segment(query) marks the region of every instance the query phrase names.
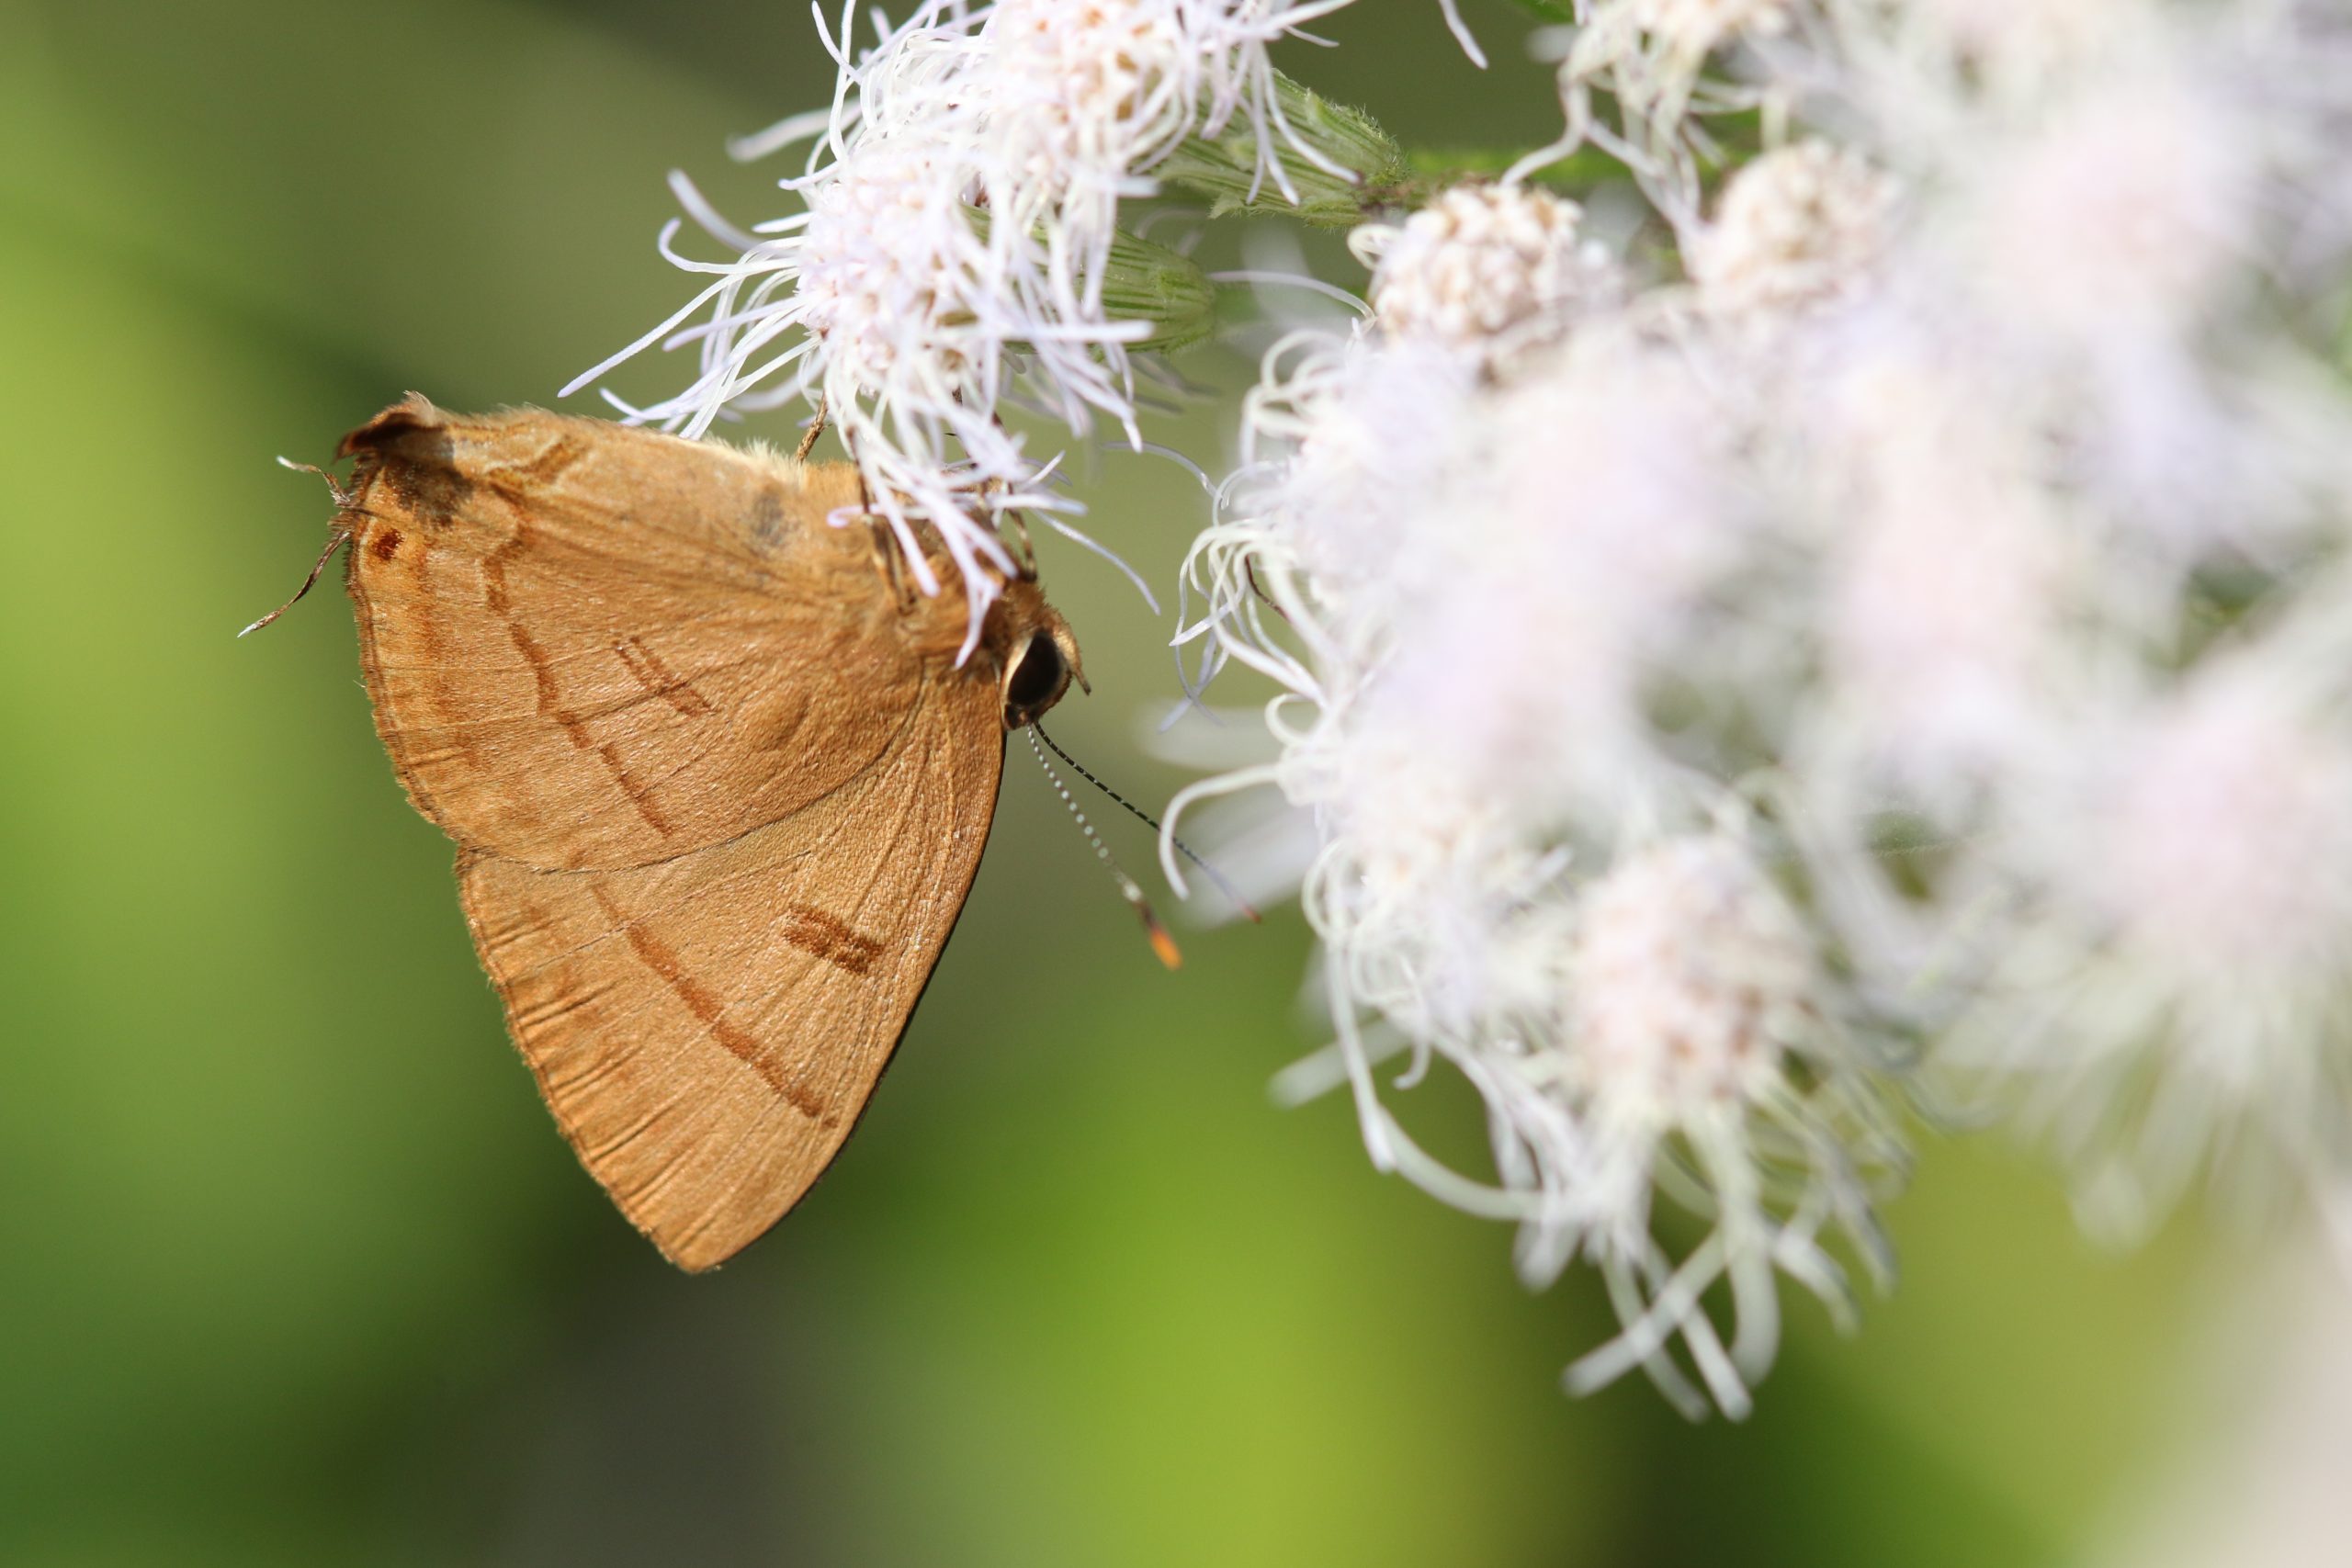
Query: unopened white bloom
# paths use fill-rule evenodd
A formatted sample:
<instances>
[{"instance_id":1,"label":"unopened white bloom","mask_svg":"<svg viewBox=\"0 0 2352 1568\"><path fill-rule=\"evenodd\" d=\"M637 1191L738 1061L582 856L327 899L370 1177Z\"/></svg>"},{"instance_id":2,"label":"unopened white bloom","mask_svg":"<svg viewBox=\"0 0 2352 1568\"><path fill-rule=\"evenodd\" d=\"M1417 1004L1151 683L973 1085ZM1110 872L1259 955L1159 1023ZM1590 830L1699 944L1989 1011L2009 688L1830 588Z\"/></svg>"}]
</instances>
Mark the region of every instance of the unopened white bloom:
<instances>
[{"instance_id":1,"label":"unopened white bloom","mask_svg":"<svg viewBox=\"0 0 2352 1568\"><path fill-rule=\"evenodd\" d=\"M1631 1136L1650 1143L1672 1127L1703 1120L1724 1108L1754 1104L1781 1075L1784 1045L1810 1024L1816 977L1811 943L1798 920L1736 841L1721 836L1690 836L1649 846L1628 857L1586 892L1569 959L1566 1077Z\"/></svg>"},{"instance_id":2,"label":"unopened white bloom","mask_svg":"<svg viewBox=\"0 0 2352 1568\"><path fill-rule=\"evenodd\" d=\"M1706 306L1724 312L1782 311L1851 293L1868 280L1889 244L1894 184L1859 154L1819 141L1808 141L1764 154L1742 168L1728 184L1715 220L1693 243L1690 268Z\"/></svg>"},{"instance_id":3,"label":"unopened white bloom","mask_svg":"<svg viewBox=\"0 0 2352 1568\"><path fill-rule=\"evenodd\" d=\"M1198 105L1185 101L1225 62L1211 56L1187 30L1184 11L1166 4L1126 4L1110 0L999 0L972 42L986 56L985 78L991 91L989 118L1001 139L999 154L1014 188L1049 192L1092 178L1114 187L1098 193L1115 197L1117 185L1135 182L1134 167L1182 139L1193 123ZM968 86L973 71L955 73L958 86Z\"/></svg>"},{"instance_id":4,"label":"unopened white bloom","mask_svg":"<svg viewBox=\"0 0 2352 1568\"><path fill-rule=\"evenodd\" d=\"M1379 328L1393 338L1427 340L1451 349L1487 355L1564 331L1577 313L1613 304L1624 287L1623 271L1604 247L1580 235L1580 208L1538 188L1511 186L1474 186L1451 188L1399 225L1368 225L1351 239L1358 254L1374 263L1372 301Z\"/></svg>"}]
</instances>

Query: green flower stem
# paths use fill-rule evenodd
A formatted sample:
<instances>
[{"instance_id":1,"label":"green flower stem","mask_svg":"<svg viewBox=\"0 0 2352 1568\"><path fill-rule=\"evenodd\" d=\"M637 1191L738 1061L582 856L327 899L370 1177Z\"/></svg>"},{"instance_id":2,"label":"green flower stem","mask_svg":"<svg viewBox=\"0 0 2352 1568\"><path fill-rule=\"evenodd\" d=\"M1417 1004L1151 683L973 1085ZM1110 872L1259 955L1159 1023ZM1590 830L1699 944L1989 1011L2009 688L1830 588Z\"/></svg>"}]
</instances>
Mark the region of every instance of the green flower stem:
<instances>
[{"instance_id":1,"label":"green flower stem","mask_svg":"<svg viewBox=\"0 0 2352 1568\"><path fill-rule=\"evenodd\" d=\"M1418 206L1447 186L1472 182L1497 179L1524 154L1524 150L1448 149L1415 149L1407 154L1408 177L1399 186L1398 198L1402 204ZM1623 163L1598 146L1586 145L1566 158L1533 171L1526 180L1569 194L1590 190L1605 183L1629 177Z\"/></svg>"}]
</instances>

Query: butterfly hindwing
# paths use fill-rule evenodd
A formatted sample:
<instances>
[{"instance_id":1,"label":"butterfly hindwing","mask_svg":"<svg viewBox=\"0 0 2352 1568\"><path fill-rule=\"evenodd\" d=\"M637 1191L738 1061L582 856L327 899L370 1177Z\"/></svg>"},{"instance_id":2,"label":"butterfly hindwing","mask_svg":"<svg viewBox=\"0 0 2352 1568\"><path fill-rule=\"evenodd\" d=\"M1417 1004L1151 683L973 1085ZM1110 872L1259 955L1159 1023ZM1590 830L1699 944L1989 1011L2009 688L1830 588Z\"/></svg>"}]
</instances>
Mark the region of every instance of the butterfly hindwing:
<instances>
[{"instance_id":1,"label":"butterfly hindwing","mask_svg":"<svg viewBox=\"0 0 2352 1568\"><path fill-rule=\"evenodd\" d=\"M976 749L966 739L991 710L953 712L944 691L913 716L910 739L873 770L775 824L670 862L622 871L547 873L486 855L466 860L461 895L481 954L504 999L512 1032L578 1156L633 1222L682 1267L707 1269L755 1238L803 1194L834 1156L872 1091L955 923L985 844L1001 765L1001 738Z\"/></svg>"}]
</instances>

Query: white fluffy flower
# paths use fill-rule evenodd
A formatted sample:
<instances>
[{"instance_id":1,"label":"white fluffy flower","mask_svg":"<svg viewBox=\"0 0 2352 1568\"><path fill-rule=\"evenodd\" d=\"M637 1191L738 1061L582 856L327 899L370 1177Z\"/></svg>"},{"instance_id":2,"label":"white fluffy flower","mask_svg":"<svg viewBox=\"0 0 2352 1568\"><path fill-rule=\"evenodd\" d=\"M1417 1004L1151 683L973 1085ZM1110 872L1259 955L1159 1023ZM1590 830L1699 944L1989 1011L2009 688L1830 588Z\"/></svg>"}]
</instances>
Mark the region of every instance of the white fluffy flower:
<instances>
[{"instance_id":1,"label":"white fluffy flower","mask_svg":"<svg viewBox=\"0 0 2352 1568\"><path fill-rule=\"evenodd\" d=\"M2229 281L2250 240L2259 151L2234 108L2188 64L2158 59L2108 63L2049 112L1990 135L1965 154L1971 173L1959 194L1969 277L2029 324L2095 340L2119 333L2178 331L2204 320L2215 289Z\"/></svg>"},{"instance_id":2,"label":"white fluffy flower","mask_svg":"<svg viewBox=\"0 0 2352 1568\"><path fill-rule=\"evenodd\" d=\"M1267 376L1246 401L1244 491L1253 476L1277 475L1288 522L1285 546L1313 580L1327 630L1345 642L1381 636L1398 611L1408 576L1394 570L1400 553L1442 550L1446 542L1427 537L1418 526L1418 509L1448 490L1472 465L1463 448L1475 438L1475 365L1427 342L1332 341L1307 332L1286 339L1267 355Z\"/></svg>"},{"instance_id":3,"label":"white fluffy flower","mask_svg":"<svg viewBox=\"0 0 2352 1568\"><path fill-rule=\"evenodd\" d=\"M1939 73L1960 70L2004 98L2020 102L2119 41L2144 37L2164 0L1914 0L1894 13L1898 47L1931 61Z\"/></svg>"},{"instance_id":4,"label":"white fluffy flower","mask_svg":"<svg viewBox=\"0 0 2352 1568\"><path fill-rule=\"evenodd\" d=\"M801 399L837 426L871 482L874 505L899 532L922 588L936 591L910 530L919 520L938 528L969 586L975 636L996 575L1013 565L993 525L1004 512L1066 510L999 414L1008 397L1041 405L1079 436L1105 418L1138 444L1129 351L1182 324L1117 310L1121 253L1145 250L1116 232L1118 202L1153 190L1149 170L1191 135L1247 122L1269 180L1283 180L1277 150L1295 145L1273 99L1266 46L1291 30L1298 10L1286 0L1008 0L990 6L927 0L907 22L854 53L844 11L834 107L759 140L763 150L821 130L805 174L784 183L804 209L741 233L683 191L707 229L740 248L729 263L677 262L716 278L689 306L582 381L663 338L699 345L702 373L688 388L633 415L697 435L723 414ZM1186 264L1162 254L1139 265L1177 275ZM1195 277L1192 315L1206 317L1206 281Z\"/></svg>"},{"instance_id":5,"label":"white fluffy flower","mask_svg":"<svg viewBox=\"0 0 2352 1568\"><path fill-rule=\"evenodd\" d=\"M1860 831L1871 809L1897 801L1951 829L1966 826L1990 781L2051 746L2070 743L2061 715L2070 658L2065 627L2086 614L2086 548L2067 502L2049 491L2033 435L1955 337L1882 307L1825 328L1830 342L1783 383L1792 404L1778 410L1772 436L1800 479L1793 503L1816 579L1819 688L1795 692L1785 739L1795 787L1836 833Z\"/></svg>"},{"instance_id":6,"label":"white fluffy flower","mask_svg":"<svg viewBox=\"0 0 2352 1568\"><path fill-rule=\"evenodd\" d=\"M1788 31L1797 10L1792 0L1573 0L1575 25L1549 38L1539 35L1539 49L1559 52L1558 90L1567 123L1563 138L1514 164L1514 176L1566 157L1589 141L1622 159L1672 222L1679 224L1696 217L1702 156L1713 154L1715 143L1693 119L1756 108L1762 99L1749 88L1707 74L1711 58L1742 39L1771 39ZM1609 119L1599 112L1603 101L1614 111Z\"/></svg>"},{"instance_id":7,"label":"white fluffy flower","mask_svg":"<svg viewBox=\"0 0 2352 1568\"><path fill-rule=\"evenodd\" d=\"M1705 653L1692 640L1753 560L1758 523L1724 482L1733 434L1693 363L1673 344L1620 326L1587 332L1480 379L1421 333L1376 334L1277 354L1251 410L1252 474L1194 555L1227 649L1302 698L1278 717L1283 754L1272 768L1214 782L1204 794L1267 779L1317 818L1323 844L1304 889L1307 912L1329 948L1331 998L1374 1156L1453 1202L1522 1222L1521 1268L1540 1282L1582 1253L1602 1269L1625 1321L1623 1336L1575 1369L1581 1388L1640 1365L1687 1408L1705 1398L1737 1414L1776 1340L1775 1269L1843 1304L1843 1276L1817 1242L1825 1226L1870 1245L1864 1167L1887 1163L1870 1076L1835 1020L1842 1008L1802 922L1735 837L1701 833L1643 851L1644 824L1698 822L1725 808L1725 794L1650 730L1647 685ZM1441 1055L1480 1088L1492 1117L1499 1185L1479 1183L1430 1161L1385 1107L1354 1031L1362 1016L1398 1031L1423 1060ZM1653 1185L1707 1222L1708 1240L1679 1260L1648 1238ZM1737 1321L1728 1351L1697 1299L1725 1272L1734 1278ZM1582 859L1629 845L1607 880L1587 888Z\"/></svg>"},{"instance_id":8,"label":"white fluffy flower","mask_svg":"<svg viewBox=\"0 0 2352 1568\"><path fill-rule=\"evenodd\" d=\"M1742 32L1778 33L1789 25L1790 0L1625 0L1633 21L1640 28L1662 40L1670 49L1691 55L1703 55Z\"/></svg>"},{"instance_id":9,"label":"white fluffy flower","mask_svg":"<svg viewBox=\"0 0 2352 1568\"><path fill-rule=\"evenodd\" d=\"M1589 1139L1582 1186L1593 1210L1583 1243L1602 1269L1625 1323L1624 1335L1570 1371L1572 1386L1593 1386L1638 1363L1679 1393L1658 1352L1679 1333L1717 1404L1736 1414L1746 1382L1769 1367L1777 1337L1776 1265L1842 1306L1845 1281L1816 1236L1826 1224L1844 1225L1875 1266L1880 1260L1858 1161L1889 1154L1866 1087L1870 1073L1824 1004L1835 992L1823 976L1813 937L1738 839L1720 830L1667 839L1634 851L1584 893L1565 973L1566 1016L1560 1040L1529 1063L1577 1113ZM1649 1233L1649 1194L1654 1181L1710 1222L1709 1238L1679 1265L1667 1260ZM1720 1274L1730 1279L1738 1327L1727 1358L1694 1303Z\"/></svg>"},{"instance_id":10,"label":"white fluffy flower","mask_svg":"<svg viewBox=\"0 0 2352 1568\"><path fill-rule=\"evenodd\" d=\"M2030 1119L2075 1167L2085 1222L2109 1237L2135 1241L2162 1218L2207 1162L2233 1184L2303 1183L2323 1196L2352 1166L2352 716L2340 683L2334 694L2302 692L2312 667L2284 645L2259 645L2222 661L2177 695L2154 701L2085 750L2040 793L2021 794L1992 852L2014 920L1951 1052L1957 1061L2013 1075L2027 1096Z\"/></svg>"}]
</instances>

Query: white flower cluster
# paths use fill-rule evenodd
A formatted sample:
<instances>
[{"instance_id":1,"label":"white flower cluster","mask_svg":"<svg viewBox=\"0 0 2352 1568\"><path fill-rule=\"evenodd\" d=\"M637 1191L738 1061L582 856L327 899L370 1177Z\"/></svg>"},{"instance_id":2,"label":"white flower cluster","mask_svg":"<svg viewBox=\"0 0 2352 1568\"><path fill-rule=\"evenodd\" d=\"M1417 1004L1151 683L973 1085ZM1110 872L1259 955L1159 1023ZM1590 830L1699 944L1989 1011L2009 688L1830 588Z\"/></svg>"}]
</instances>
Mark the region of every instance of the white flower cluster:
<instances>
[{"instance_id":1,"label":"white flower cluster","mask_svg":"<svg viewBox=\"0 0 2352 1568\"><path fill-rule=\"evenodd\" d=\"M1119 201L1152 192L1151 170L1190 137L1247 126L1264 181L1284 184L1283 151L1329 163L1292 136L1274 88L1266 46L1344 0L926 0L905 23L854 49L855 7L845 5L831 49L841 69L831 110L790 120L753 142L760 152L815 136L804 174L783 182L803 210L741 231L709 210L682 180L679 193L706 229L740 251L732 260L705 264L662 247L677 265L713 280L670 320L574 382L571 391L658 342L697 346L701 372L688 388L630 416L697 435L724 414L803 400L835 426L867 474L875 511L897 528L923 591L939 591L910 527L919 518L938 528L969 586L975 636L997 572L1014 565L993 524L1005 512L1069 510L1000 413L1015 398L1082 436L1105 418L1138 446L1130 350L1208 314L1206 280L1190 275L1198 298L1121 302L1123 248L1157 288L1188 281L1182 265L1118 232Z\"/></svg>"},{"instance_id":2,"label":"white flower cluster","mask_svg":"<svg viewBox=\"0 0 2352 1568\"><path fill-rule=\"evenodd\" d=\"M1589 251L1572 207L1514 184L1454 194L1374 238L1373 316L1351 334L1296 333L1275 348L1246 410L1244 461L1191 566L1214 608L1196 631L1278 682L1276 762L1196 785L1193 798L1269 781L1312 817L1317 851L1302 896L1324 943L1336 1046L1374 1160L1470 1209L1518 1221L1531 1280L1589 1258L1605 1277L1624 1330L1570 1371L1577 1387L1641 1367L1679 1400L1738 1412L1774 1347L1776 1269L1842 1307L1838 1251L1877 1266L1871 1196L1903 1158L1893 1110L1915 1061L2019 1110L2074 1161L2085 1219L2123 1235L2152 1225L2200 1170L2352 1193L2352 393L2338 339L2352 186L2333 153L2352 109L2352 27L2324 6L2103 0L2099 28L2074 26L2072 0L1883 5L1578 0L1569 100L1601 88L1639 130L1585 128L1635 166L1682 268L1643 288ZM1374 1069L1394 1051L1464 1074L1489 1108L1497 1179L1441 1167L1403 1131ZM1762 104L1812 132L1752 156L1702 205L1691 116ZM1742 80L1707 74L1732 49Z\"/></svg>"},{"instance_id":3,"label":"white flower cluster","mask_svg":"<svg viewBox=\"0 0 2352 1568\"><path fill-rule=\"evenodd\" d=\"M1335 1043L1284 1081L1350 1086L1372 1158L1462 1207L1515 1223L1529 1281L1591 1264L1623 1326L1568 1371L1578 1389L1640 1369L1684 1409L1741 1412L1775 1351L1783 1275L1847 1316L1850 1270L1885 1271L1874 1203L1901 1177L1914 1084L2015 1112L2071 1165L2085 1222L2120 1237L2144 1233L2202 1176L2307 1193L2352 1234L2352 19L2339 0L1559 0L1574 25L1547 30L1567 129L1491 185L1431 180L1369 119L1272 73L1268 47L1349 0L929 0L859 50L842 13L834 105L758 139L760 152L815 137L788 215L741 231L678 188L730 260L673 259L709 284L646 339L699 354L694 384L632 416L698 434L720 416L800 401L840 431L930 592L917 529L936 529L963 573L976 628L1010 555L1001 518L1075 511L1005 417L1026 410L1082 438L1100 422L1140 446L1136 356L1214 329L1211 277L1121 223L1162 181L1204 202L1202 223L1280 203L1300 221L1349 223L1369 298L1363 321L1283 336L1244 403L1240 457L1188 568L1210 608L1183 636L1272 679L1274 761L1202 782L1178 802L1273 784L1312 839L1300 897L1319 936ZM1493 1176L1441 1164L1406 1131L1395 1095L1442 1065L1474 1085L1489 1112ZM1628 178L1646 208L1535 189L1604 164Z\"/></svg>"}]
</instances>

